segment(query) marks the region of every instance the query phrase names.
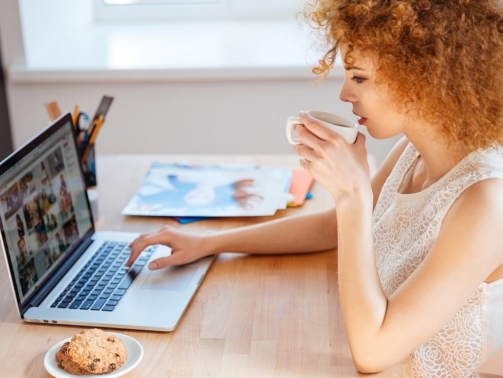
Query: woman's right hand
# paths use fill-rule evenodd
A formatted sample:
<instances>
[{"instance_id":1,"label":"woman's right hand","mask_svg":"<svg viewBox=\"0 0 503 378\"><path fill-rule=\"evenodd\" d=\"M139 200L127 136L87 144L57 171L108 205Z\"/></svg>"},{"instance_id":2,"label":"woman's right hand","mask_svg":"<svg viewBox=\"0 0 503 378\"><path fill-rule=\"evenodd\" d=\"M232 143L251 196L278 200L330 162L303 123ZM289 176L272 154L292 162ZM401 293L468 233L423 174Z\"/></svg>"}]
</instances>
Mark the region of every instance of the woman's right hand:
<instances>
[{"instance_id":1,"label":"woman's right hand","mask_svg":"<svg viewBox=\"0 0 503 378\"><path fill-rule=\"evenodd\" d=\"M207 236L201 236L183 232L169 226L165 226L156 232L143 234L130 243L131 253L129 259L125 266L131 266L145 248L152 245L159 244L165 245L171 248L171 256L162 257L150 262L149 269L154 270L160 269L171 266L176 266L190 263L204 257L212 254L206 240Z\"/></svg>"}]
</instances>

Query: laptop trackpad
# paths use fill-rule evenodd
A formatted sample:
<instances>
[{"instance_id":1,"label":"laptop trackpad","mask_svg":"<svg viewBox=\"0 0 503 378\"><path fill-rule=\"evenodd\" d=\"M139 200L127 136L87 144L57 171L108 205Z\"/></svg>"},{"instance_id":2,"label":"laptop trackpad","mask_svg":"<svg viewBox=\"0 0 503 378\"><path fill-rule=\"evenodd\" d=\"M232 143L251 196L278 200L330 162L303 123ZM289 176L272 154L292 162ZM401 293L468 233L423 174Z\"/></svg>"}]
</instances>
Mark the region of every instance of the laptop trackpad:
<instances>
[{"instance_id":1,"label":"laptop trackpad","mask_svg":"<svg viewBox=\"0 0 503 378\"><path fill-rule=\"evenodd\" d=\"M185 266L174 267L170 267L163 269L151 271L141 287L141 289L182 292L187 288L198 268L198 265L183 265Z\"/></svg>"}]
</instances>

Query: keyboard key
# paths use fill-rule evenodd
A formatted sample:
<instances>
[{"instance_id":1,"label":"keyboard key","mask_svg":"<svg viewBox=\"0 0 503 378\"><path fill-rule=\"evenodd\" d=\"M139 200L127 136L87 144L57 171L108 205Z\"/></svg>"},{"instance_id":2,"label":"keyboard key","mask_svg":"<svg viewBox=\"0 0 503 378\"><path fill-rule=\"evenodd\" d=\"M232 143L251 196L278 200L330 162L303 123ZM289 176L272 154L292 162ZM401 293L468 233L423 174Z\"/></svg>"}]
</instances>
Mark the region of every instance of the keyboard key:
<instances>
[{"instance_id":1,"label":"keyboard key","mask_svg":"<svg viewBox=\"0 0 503 378\"><path fill-rule=\"evenodd\" d=\"M123 295L117 295L115 294L111 296L110 299L113 300L117 301L121 300L122 296Z\"/></svg>"},{"instance_id":2,"label":"keyboard key","mask_svg":"<svg viewBox=\"0 0 503 378\"><path fill-rule=\"evenodd\" d=\"M118 303L118 301L109 300L107 303L107 305L109 305L116 306Z\"/></svg>"},{"instance_id":3,"label":"keyboard key","mask_svg":"<svg viewBox=\"0 0 503 378\"><path fill-rule=\"evenodd\" d=\"M69 303L60 303L58 306L58 308L66 308L68 307Z\"/></svg>"},{"instance_id":4,"label":"keyboard key","mask_svg":"<svg viewBox=\"0 0 503 378\"><path fill-rule=\"evenodd\" d=\"M118 289L113 293L116 295L121 295L121 296L125 294L126 290L124 289Z\"/></svg>"},{"instance_id":5,"label":"keyboard key","mask_svg":"<svg viewBox=\"0 0 503 378\"><path fill-rule=\"evenodd\" d=\"M102 311L113 311L115 308L115 306L111 306L107 305L103 307Z\"/></svg>"},{"instance_id":6,"label":"keyboard key","mask_svg":"<svg viewBox=\"0 0 503 378\"><path fill-rule=\"evenodd\" d=\"M80 307L80 309L85 310L87 310L92 306L93 302L93 301L88 300L84 302Z\"/></svg>"},{"instance_id":7,"label":"keyboard key","mask_svg":"<svg viewBox=\"0 0 503 378\"><path fill-rule=\"evenodd\" d=\"M78 309L82 303L81 301L75 301L68 307L71 309Z\"/></svg>"},{"instance_id":8,"label":"keyboard key","mask_svg":"<svg viewBox=\"0 0 503 378\"><path fill-rule=\"evenodd\" d=\"M138 275L140 271L133 268L129 272L124 278L118 288L119 289L128 289L134 280Z\"/></svg>"},{"instance_id":9,"label":"keyboard key","mask_svg":"<svg viewBox=\"0 0 503 378\"><path fill-rule=\"evenodd\" d=\"M107 299L98 299L92 307L91 310L100 310L103 305L105 304L106 300Z\"/></svg>"}]
</instances>

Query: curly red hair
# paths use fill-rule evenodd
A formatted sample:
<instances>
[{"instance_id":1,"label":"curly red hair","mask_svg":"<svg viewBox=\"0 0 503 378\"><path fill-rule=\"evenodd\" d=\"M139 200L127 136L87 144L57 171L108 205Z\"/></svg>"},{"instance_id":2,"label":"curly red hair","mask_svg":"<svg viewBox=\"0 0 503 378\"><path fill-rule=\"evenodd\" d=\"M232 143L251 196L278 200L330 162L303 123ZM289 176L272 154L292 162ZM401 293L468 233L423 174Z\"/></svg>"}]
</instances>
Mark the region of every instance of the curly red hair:
<instances>
[{"instance_id":1,"label":"curly red hair","mask_svg":"<svg viewBox=\"0 0 503 378\"><path fill-rule=\"evenodd\" d=\"M440 124L451 141L460 141L470 150L489 147L494 143L503 145L503 13L501 1L478 0L316 0L306 15L313 26L323 31L330 47L313 72L325 76L332 67L342 44L347 45L346 64L353 65L355 60L351 53L356 50L364 54L369 53L377 59L377 82L388 86L396 107L404 111L413 108L422 119L433 124Z\"/></svg>"}]
</instances>

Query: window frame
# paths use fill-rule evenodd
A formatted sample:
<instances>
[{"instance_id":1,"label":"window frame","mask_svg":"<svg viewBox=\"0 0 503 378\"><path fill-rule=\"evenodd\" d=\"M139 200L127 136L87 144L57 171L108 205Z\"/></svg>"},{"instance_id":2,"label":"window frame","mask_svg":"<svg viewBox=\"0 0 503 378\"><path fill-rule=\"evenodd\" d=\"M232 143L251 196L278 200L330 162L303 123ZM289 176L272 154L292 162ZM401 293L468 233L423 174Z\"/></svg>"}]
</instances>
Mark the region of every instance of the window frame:
<instances>
[{"instance_id":1,"label":"window frame","mask_svg":"<svg viewBox=\"0 0 503 378\"><path fill-rule=\"evenodd\" d=\"M160 4L105 4L103 0L94 0L95 17L98 22L119 22L123 21L134 22L173 20L184 21L188 20L239 19L288 18L294 17L299 10L299 0L183 0L149 0ZM274 6L270 4L275 1Z\"/></svg>"}]
</instances>

